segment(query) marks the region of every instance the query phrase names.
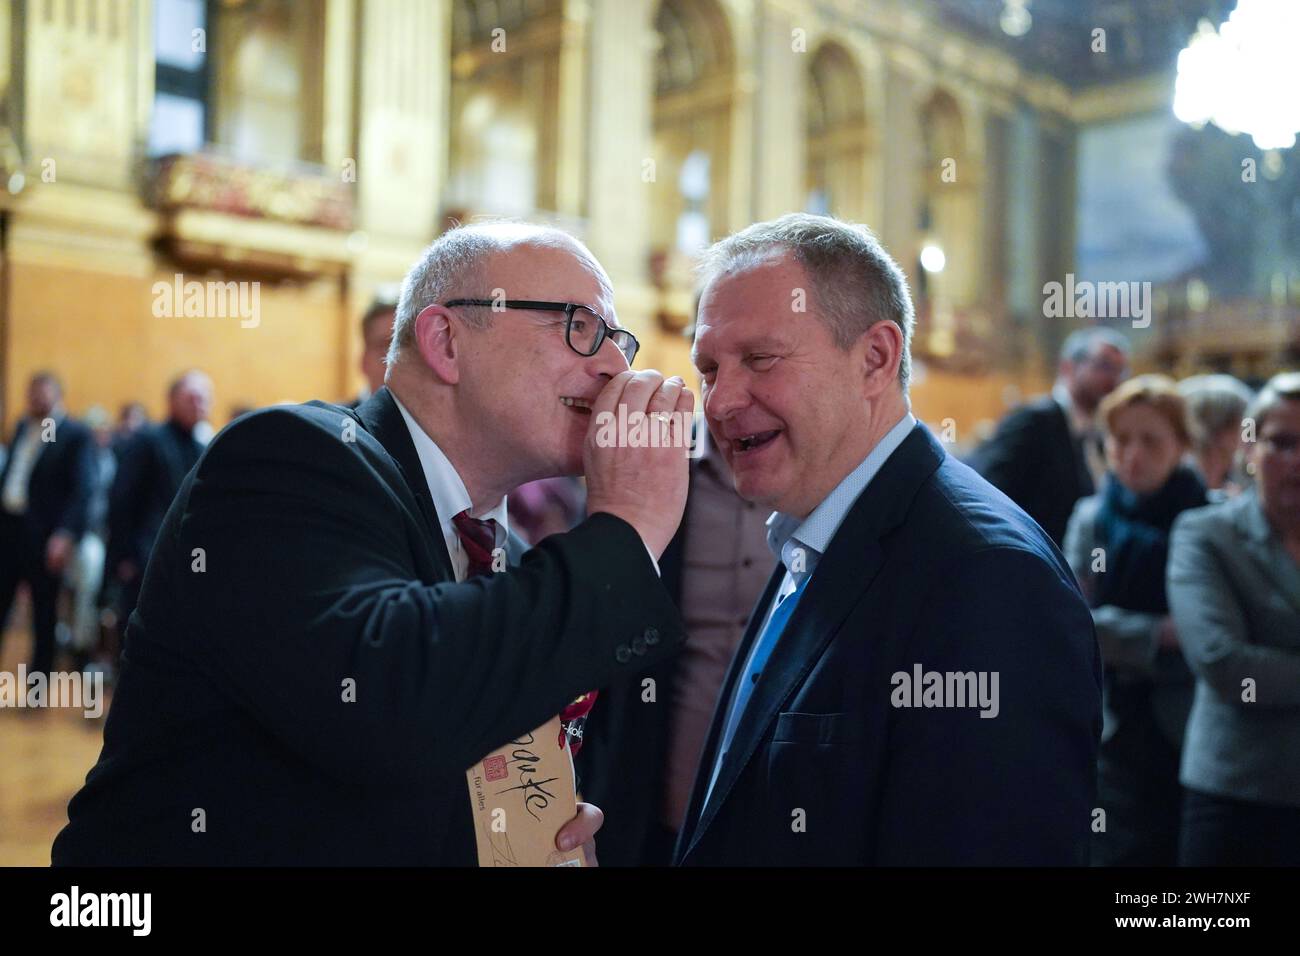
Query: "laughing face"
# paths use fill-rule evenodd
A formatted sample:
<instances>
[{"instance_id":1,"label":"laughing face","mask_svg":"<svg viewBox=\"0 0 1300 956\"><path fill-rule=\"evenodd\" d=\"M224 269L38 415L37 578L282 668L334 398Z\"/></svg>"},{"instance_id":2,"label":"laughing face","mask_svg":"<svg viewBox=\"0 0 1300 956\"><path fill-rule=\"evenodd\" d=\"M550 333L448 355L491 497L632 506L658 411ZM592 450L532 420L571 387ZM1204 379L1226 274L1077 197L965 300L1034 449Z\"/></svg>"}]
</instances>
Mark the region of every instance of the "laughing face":
<instances>
[{"instance_id":1,"label":"laughing face","mask_svg":"<svg viewBox=\"0 0 1300 956\"><path fill-rule=\"evenodd\" d=\"M811 282L801 265L787 254L737 272L722 274L707 286L700 302L692 357L703 379L701 400L711 433L732 471L737 492L747 500L800 518L809 514L869 451L868 402L863 388L864 348L861 342L845 351L836 346L826 325L817 317ZM808 311L795 311L794 302L807 301Z\"/></svg>"},{"instance_id":2,"label":"laughing face","mask_svg":"<svg viewBox=\"0 0 1300 956\"><path fill-rule=\"evenodd\" d=\"M461 365L464 406L473 417L498 474L514 476L519 483L543 477L582 474L584 441L591 421L590 405L608 380L629 366L611 339L604 341L595 356L582 357L566 345L564 313L507 309L492 315L488 328L468 330L461 340L470 357ZM490 298L495 287L504 291L504 298L578 303L591 307L616 328L617 319L598 265L565 249L524 244L491 259L485 270L485 287L475 293Z\"/></svg>"}]
</instances>

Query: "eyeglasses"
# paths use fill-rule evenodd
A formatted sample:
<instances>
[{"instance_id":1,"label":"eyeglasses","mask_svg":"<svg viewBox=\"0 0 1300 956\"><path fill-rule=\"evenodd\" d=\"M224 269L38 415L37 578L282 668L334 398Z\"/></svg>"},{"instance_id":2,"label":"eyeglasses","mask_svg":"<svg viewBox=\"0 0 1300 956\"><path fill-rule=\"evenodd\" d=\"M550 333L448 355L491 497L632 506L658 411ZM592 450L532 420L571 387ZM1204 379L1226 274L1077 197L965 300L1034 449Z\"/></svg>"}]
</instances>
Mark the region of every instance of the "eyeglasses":
<instances>
[{"instance_id":1,"label":"eyeglasses","mask_svg":"<svg viewBox=\"0 0 1300 956\"><path fill-rule=\"evenodd\" d=\"M612 329L600 314L582 304L526 300L457 299L444 303L445 307L464 306L479 306L490 307L495 310L508 309L535 311L564 312L565 316L565 339L568 346L577 353L585 357L594 356L608 337L624 357L630 367L639 349L639 342L631 332L625 329Z\"/></svg>"},{"instance_id":2,"label":"eyeglasses","mask_svg":"<svg viewBox=\"0 0 1300 956\"><path fill-rule=\"evenodd\" d=\"M1294 434L1280 433L1261 437L1260 441L1272 453L1280 456L1289 455L1300 455L1300 435Z\"/></svg>"}]
</instances>

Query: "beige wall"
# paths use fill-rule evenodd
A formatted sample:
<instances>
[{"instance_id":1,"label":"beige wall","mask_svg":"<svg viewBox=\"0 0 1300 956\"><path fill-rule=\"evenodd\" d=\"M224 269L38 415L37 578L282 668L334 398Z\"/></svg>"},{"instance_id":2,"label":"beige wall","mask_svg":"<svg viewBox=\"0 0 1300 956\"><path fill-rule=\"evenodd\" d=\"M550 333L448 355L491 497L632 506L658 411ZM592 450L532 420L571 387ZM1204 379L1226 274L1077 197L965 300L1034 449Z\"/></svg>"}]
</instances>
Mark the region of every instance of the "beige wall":
<instances>
[{"instance_id":1,"label":"beige wall","mask_svg":"<svg viewBox=\"0 0 1300 956\"><path fill-rule=\"evenodd\" d=\"M322 0L321 52L302 88L322 101L304 105L304 121L328 173L350 163L355 170L356 232L307 236L329 264L322 278L282 282L266 271L237 277L261 281L261 325L244 330L235 319L153 318L150 287L178 271L202 281L198 267L179 264L158 246L167 225L140 199L136 161L147 127L152 92L151 5L145 0L120 0L124 12L93 29L58 3L53 19L12 17L14 57L0 60L4 90L22 77L26 127L16 128L30 185L16 198L0 191L0 211L8 218L2 371L5 421L18 414L27 377L37 367L53 367L64 376L73 411L139 398L157 415L166 380L192 364L209 369L217 383L216 424L223 423L231 405L350 396L359 388L357 318L377 283L396 281L441 226L453 156L449 129L480 61L485 82L505 62L482 50L453 62L451 0ZM876 3L867 27L852 0L715 0L708 7L729 51L729 72L700 87L699 102L654 103L655 0L561 0L535 29L511 33L511 56L522 62L546 49L551 67L532 77L530 108L538 120L537 216L555 219L587 237L615 280L620 317L644 342L642 362L693 380L688 343L653 318L666 304L680 314L690 299L689 272L678 268L668 289L653 288L648 269L655 221L664 232L661 191L674 174L672 152L655 134L708 121L717 163L711 208L717 233L798 207L804 197L803 103L809 62L821 43L833 37L847 52L864 89L863 193L842 212L865 218L909 271L917 251L919 106L933 89L955 90L967 137L962 232L977 251L1001 211L987 205L993 181L967 174L984 163L986 117L1005 114L1027 89L1035 102L1069 106L1051 82L1025 74L1005 55L928 25L893 0ZM980 376L935 371L914 392L918 410L929 421L955 416L962 428L1002 412L1002 390L1029 372L993 370ZM247 249L266 251L263 224L229 217L221 225L215 264L248 269ZM1001 278L988 275L991 258L954 266L962 304L998 311L1001 306ZM301 235L285 231L271 242L277 255L296 255ZM42 158L58 160L58 183L40 182ZM658 160L659 183L643 180L644 160ZM804 31L804 50L792 44L794 30ZM682 123L664 123L666 106Z\"/></svg>"}]
</instances>

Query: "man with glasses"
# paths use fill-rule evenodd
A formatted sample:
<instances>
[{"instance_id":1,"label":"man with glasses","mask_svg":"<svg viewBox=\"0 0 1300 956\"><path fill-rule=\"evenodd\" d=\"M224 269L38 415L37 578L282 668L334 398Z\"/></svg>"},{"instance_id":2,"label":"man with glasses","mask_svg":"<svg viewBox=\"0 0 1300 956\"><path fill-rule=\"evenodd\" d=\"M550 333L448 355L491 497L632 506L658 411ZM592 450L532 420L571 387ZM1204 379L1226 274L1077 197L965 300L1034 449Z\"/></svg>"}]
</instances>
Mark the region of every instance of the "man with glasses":
<instances>
[{"instance_id":1,"label":"man with glasses","mask_svg":"<svg viewBox=\"0 0 1300 956\"><path fill-rule=\"evenodd\" d=\"M1128 376L1130 344L1120 332L1099 326L1077 330L1067 337L1060 352L1057 380L1050 395L1031 401L1011 412L999 425L994 435L976 451L970 464L1020 506L1061 546L1073 507L1079 499L1093 494L1105 468L1100 435L1094 418L1101 401Z\"/></svg>"},{"instance_id":2,"label":"man with glasses","mask_svg":"<svg viewBox=\"0 0 1300 956\"><path fill-rule=\"evenodd\" d=\"M637 676L676 649L685 635L655 564L684 511L688 465L677 430L694 400L679 378L629 370L638 342L616 320L608 277L583 245L555 229L495 223L458 228L435 241L405 279L397 309L385 386L355 410L320 403L265 409L242 418L218 436L179 492L148 569L99 763L69 807L70 822L53 846L55 864L474 864L476 852L465 771L489 752L556 716L580 716L592 689ZM587 520L527 552L507 528L506 492L529 480L581 473L588 479ZM666 439L653 447L607 447L594 440L598 416L621 405L651 417L669 414ZM578 815L559 832L558 848L590 847L601 811L580 803Z\"/></svg>"}]
</instances>

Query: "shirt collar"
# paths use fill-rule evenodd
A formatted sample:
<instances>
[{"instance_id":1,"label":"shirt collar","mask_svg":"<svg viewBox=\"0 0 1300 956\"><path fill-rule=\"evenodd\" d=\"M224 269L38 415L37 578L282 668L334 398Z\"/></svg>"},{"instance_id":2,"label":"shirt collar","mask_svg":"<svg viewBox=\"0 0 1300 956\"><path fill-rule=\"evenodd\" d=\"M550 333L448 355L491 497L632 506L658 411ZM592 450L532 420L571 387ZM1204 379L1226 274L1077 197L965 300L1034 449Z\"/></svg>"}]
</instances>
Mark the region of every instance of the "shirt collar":
<instances>
[{"instance_id":1,"label":"shirt collar","mask_svg":"<svg viewBox=\"0 0 1300 956\"><path fill-rule=\"evenodd\" d=\"M767 521L767 538L769 547L799 585L811 573L853 505L886 461L897 449L916 425L916 418L909 411L883 437L856 468L847 475L805 519L774 511Z\"/></svg>"},{"instance_id":2,"label":"shirt collar","mask_svg":"<svg viewBox=\"0 0 1300 956\"><path fill-rule=\"evenodd\" d=\"M455 534L453 520L454 516L473 507L470 495L454 466L437 445L419 425L397 396L389 391L408 428L422 468L444 536ZM507 498L503 496L498 504L486 512L470 516L483 520L491 519L497 522L497 543L501 543L508 534Z\"/></svg>"}]
</instances>

